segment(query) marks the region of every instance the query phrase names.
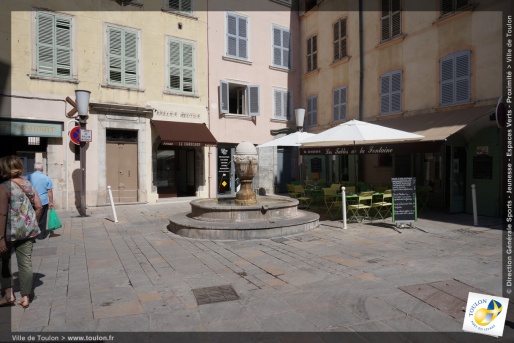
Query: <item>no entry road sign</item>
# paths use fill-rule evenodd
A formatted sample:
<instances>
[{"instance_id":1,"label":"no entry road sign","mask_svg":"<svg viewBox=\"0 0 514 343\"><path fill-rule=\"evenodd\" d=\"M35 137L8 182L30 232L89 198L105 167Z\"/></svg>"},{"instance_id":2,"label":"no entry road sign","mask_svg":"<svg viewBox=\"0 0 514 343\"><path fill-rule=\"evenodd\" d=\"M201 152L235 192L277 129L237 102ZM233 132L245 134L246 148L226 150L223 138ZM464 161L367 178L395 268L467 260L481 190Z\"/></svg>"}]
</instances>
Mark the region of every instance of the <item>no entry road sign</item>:
<instances>
[{"instance_id":1,"label":"no entry road sign","mask_svg":"<svg viewBox=\"0 0 514 343\"><path fill-rule=\"evenodd\" d=\"M78 126L74 126L70 131L70 139L74 144L79 145L80 145L80 138L81 136L80 131L80 127Z\"/></svg>"}]
</instances>

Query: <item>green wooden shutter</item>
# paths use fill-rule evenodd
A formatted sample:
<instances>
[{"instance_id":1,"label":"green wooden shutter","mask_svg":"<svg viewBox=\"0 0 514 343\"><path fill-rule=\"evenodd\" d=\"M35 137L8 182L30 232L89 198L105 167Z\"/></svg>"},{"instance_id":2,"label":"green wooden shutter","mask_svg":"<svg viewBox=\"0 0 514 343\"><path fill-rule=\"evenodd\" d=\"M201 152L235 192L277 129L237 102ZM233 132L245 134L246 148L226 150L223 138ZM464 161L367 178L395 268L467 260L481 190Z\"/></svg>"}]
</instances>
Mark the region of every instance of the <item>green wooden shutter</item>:
<instances>
[{"instance_id":1,"label":"green wooden shutter","mask_svg":"<svg viewBox=\"0 0 514 343\"><path fill-rule=\"evenodd\" d=\"M260 114L260 107L259 90L259 86L255 85L250 85L247 90L249 115L252 116L259 116Z\"/></svg>"},{"instance_id":2,"label":"green wooden shutter","mask_svg":"<svg viewBox=\"0 0 514 343\"><path fill-rule=\"evenodd\" d=\"M109 83L120 84L123 82L122 75L122 32L120 29L109 27L108 30L109 47L108 50L108 69L109 77L108 79Z\"/></svg>"},{"instance_id":3,"label":"green wooden shutter","mask_svg":"<svg viewBox=\"0 0 514 343\"><path fill-rule=\"evenodd\" d=\"M169 86L170 90L181 91L181 62L180 43L176 41L170 41L169 50L170 61L169 72Z\"/></svg>"},{"instance_id":4,"label":"green wooden shutter","mask_svg":"<svg viewBox=\"0 0 514 343\"><path fill-rule=\"evenodd\" d=\"M37 58L37 74L44 76L54 76L54 39L55 35L54 30L54 24L55 16L39 12L37 14Z\"/></svg>"},{"instance_id":5,"label":"green wooden shutter","mask_svg":"<svg viewBox=\"0 0 514 343\"><path fill-rule=\"evenodd\" d=\"M128 86L137 86L138 84L138 36L136 32L128 31L124 31L124 68L124 84Z\"/></svg>"},{"instance_id":6,"label":"green wooden shutter","mask_svg":"<svg viewBox=\"0 0 514 343\"><path fill-rule=\"evenodd\" d=\"M71 23L71 19L62 17L56 17L56 30L55 28L56 36L55 34L56 40L56 54L56 76L63 77L71 77L72 49Z\"/></svg>"},{"instance_id":7,"label":"green wooden shutter","mask_svg":"<svg viewBox=\"0 0 514 343\"><path fill-rule=\"evenodd\" d=\"M194 44L182 42L182 74L183 72L182 81L182 91L189 93L193 93L194 91Z\"/></svg>"}]
</instances>

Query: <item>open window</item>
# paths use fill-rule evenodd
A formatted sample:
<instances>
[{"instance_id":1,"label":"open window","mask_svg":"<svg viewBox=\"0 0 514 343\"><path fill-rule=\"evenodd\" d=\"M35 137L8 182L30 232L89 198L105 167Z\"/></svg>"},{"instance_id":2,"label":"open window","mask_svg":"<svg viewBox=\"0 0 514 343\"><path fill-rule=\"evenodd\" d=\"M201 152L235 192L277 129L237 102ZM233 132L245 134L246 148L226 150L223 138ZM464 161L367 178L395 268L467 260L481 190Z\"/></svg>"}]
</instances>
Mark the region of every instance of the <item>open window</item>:
<instances>
[{"instance_id":1,"label":"open window","mask_svg":"<svg viewBox=\"0 0 514 343\"><path fill-rule=\"evenodd\" d=\"M221 79L220 84L220 113L233 115L256 116L260 115L260 106L259 85L248 85L232 83Z\"/></svg>"}]
</instances>

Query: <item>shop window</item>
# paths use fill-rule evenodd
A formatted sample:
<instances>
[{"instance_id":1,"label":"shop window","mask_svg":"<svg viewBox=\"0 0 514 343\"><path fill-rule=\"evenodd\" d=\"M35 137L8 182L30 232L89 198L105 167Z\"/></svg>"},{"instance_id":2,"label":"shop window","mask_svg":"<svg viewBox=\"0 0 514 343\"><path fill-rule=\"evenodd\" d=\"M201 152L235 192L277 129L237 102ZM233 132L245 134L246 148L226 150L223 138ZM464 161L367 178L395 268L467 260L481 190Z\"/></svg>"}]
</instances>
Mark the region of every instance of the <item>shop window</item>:
<instances>
[{"instance_id":1,"label":"shop window","mask_svg":"<svg viewBox=\"0 0 514 343\"><path fill-rule=\"evenodd\" d=\"M392 154L379 154L378 157L378 166L381 167L391 167L392 165L393 158Z\"/></svg>"}]
</instances>

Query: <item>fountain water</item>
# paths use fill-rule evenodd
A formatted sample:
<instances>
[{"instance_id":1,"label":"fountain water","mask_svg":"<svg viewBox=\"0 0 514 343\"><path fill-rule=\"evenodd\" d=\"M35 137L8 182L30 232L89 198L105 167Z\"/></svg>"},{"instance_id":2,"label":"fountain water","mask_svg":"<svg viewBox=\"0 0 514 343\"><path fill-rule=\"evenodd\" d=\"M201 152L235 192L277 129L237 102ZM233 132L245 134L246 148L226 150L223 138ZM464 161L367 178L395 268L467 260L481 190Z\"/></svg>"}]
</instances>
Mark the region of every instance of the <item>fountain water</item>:
<instances>
[{"instance_id":1,"label":"fountain water","mask_svg":"<svg viewBox=\"0 0 514 343\"><path fill-rule=\"evenodd\" d=\"M199 199L191 201L191 212L178 214L170 218L169 231L179 235L193 238L214 239L253 239L278 237L308 231L317 227L319 223L319 214L298 210L298 200L289 197L277 196L261 196L257 197L251 186L252 180L257 173L258 165L258 158L256 148L250 142L242 142L237 146L234 158L236 173L241 182L241 187L235 198L229 199L225 198L215 199Z\"/></svg>"}]
</instances>

